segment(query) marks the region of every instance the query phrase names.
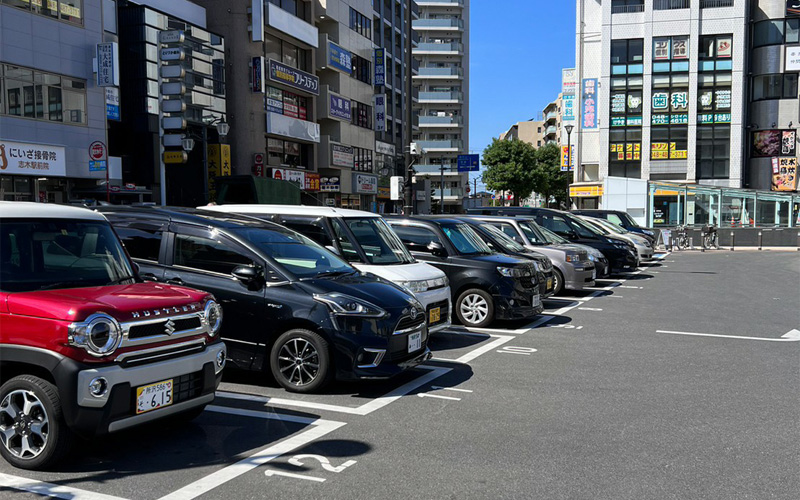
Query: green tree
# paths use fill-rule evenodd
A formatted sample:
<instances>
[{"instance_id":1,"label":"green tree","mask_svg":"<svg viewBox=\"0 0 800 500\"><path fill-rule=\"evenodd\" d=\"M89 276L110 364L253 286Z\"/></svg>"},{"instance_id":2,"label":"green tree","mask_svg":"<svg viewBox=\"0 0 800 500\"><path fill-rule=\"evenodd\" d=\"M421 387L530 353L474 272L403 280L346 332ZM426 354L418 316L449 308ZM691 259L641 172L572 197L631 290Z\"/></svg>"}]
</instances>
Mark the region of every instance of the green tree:
<instances>
[{"instance_id":1,"label":"green tree","mask_svg":"<svg viewBox=\"0 0 800 500\"><path fill-rule=\"evenodd\" d=\"M501 191L511 192L514 196L513 201L514 205L519 205L519 200L530 195L534 189L535 183L534 172L536 164L536 149L529 143L515 139L510 141L494 138L491 144L484 149L482 160L483 165L487 167L482 176L483 183L490 189L496 192Z\"/></svg>"},{"instance_id":2,"label":"green tree","mask_svg":"<svg viewBox=\"0 0 800 500\"><path fill-rule=\"evenodd\" d=\"M556 145L552 143L535 150L535 166L533 174L533 190L544 197L546 205L549 205L551 196L555 199L557 205L567 204L568 200L568 189L570 181L570 177L569 172L562 172L560 169L560 148Z\"/></svg>"}]
</instances>

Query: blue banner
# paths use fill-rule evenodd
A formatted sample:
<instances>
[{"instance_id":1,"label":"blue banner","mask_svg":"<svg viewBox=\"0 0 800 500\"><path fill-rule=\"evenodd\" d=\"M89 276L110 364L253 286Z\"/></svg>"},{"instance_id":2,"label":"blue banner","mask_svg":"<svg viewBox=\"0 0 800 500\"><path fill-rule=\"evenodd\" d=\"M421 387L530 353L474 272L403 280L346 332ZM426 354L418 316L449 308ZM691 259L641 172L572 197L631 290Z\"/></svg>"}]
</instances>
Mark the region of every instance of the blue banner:
<instances>
[{"instance_id":1,"label":"blue banner","mask_svg":"<svg viewBox=\"0 0 800 500\"><path fill-rule=\"evenodd\" d=\"M597 110L597 79L583 79L582 100L581 104L582 112L582 129L595 129L598 127Z\"/></svg>"},{"instance_id":2,"label":"blue banner","mask_svg":"<svg viewBox=\"0 0 800 500\"><path fill-rule=\"evenodd\" d=\"M332 67L349 75L352 73L352 56L350 52L342 48L333 42L328 40L328 59L327 64Z\"/></svg>"},{"instance_id":3,"label":"blue banner","mask_svg":"<svg viewBox=\"0 0 800 500\"><path fill-rule=\"evenodd\" d=\"M338 118L349 122L352 118L351 111L351 101L348 99L331 93L329 97L329 112L331 117Z\"/></svg>"},{"instance_id":4,"label":"blue banner","mask_svg":"<svg viewBox=\"0 0 800 500\"><path fill-rule=\"evenodd\" d=\"M472 155L458 155L457 160L457 168L458 172L466 172L479 171L479 155L476 154Z\"/></svg>"},{"instance_id":5,"label":"blue banner","mask_svg":"<svg viewBox=\"0 0 800 500\"><path fill-rule=\"evenodd\" d=\"M382 48L377 48L374 52L374 85L379 86L385 85L386 62L385 61L385 50Z\"/></svg>"}]
</instances>

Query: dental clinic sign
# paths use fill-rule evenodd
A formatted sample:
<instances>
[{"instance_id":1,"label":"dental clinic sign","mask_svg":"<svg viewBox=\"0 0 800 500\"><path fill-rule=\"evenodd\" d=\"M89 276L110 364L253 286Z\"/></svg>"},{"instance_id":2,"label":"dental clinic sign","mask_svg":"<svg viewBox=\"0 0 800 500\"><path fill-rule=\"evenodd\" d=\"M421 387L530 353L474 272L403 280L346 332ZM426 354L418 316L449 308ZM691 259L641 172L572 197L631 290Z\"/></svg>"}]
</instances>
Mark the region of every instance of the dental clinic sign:
<instances>
[{"instance_id":1,"label":"dental clinic sign","mask_svg":"<svg viewBox=\"0 0 800 500\"><path fill-rule=\"evenodd\" d=\"M0 174L11 174L41 176L66 176L66 169L65 148L57 146L13 142L0 140Z\"/></svg>"}]
</instances>

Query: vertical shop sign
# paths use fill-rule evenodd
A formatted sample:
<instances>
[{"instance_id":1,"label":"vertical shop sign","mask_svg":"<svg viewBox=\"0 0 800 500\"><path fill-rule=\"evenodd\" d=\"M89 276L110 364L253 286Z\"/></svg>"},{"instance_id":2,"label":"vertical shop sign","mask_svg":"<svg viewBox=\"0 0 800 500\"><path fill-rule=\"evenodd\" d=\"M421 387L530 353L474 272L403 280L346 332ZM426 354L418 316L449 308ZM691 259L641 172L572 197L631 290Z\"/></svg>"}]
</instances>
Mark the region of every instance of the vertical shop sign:
<instances>
[{"instance_id":1,"label":"vertical shop sign","mask_svg":"<svg viewBox=\"0 0 800 500\"><path fill-rule=\"evenodd\" d=\"M598 125L597 114L597 79L584 79L583 82L582 103L583 113L582 128L587 129L596 129Z\"/></svg>"},{"instance_id":2,"label":"vertical shop sign","mask_svg":"<svg viewBox=\"0 0 800 500\"><path fill-rule=\"evenodd\" d=\"M101 43L96 45L97 71L97 85L100 87L119 86L120 72L119 63L118 44L115 42Z\"/></svg>"},{"instance_id":3,"label":"vertical shop sign","mask_svg":"<svg viewBox=\"0 0 800 500\"><path fill-rule=\"evenodd\" d=\"M653 44L653 60L669 60L670 56L670 41L669 37L664 39L654 39Z\"/></svg>"},{"instance_id":4,"label":"vertical shop sign","mask_svg":"<svg viewBox=\"0 0 800 500\"><path fill-rule=\"evenodd\" d=\"M375 131L382 132L386 130L386 98L385 94L378 94L374 96L375 124Z\"/></svg>"},{"instance_id":5,"label":"vertical shop sign","mask_svg":"<svg viewBox=\"0 0 800 500\"><path fill-rule=\"evenodd\" d=\"M687 59L689 55L689 42L688 37L674 37L672 40L672 59Z\"/></svg>"},{"instance_id":6,"label":"vertical shop sign","mask_svg":"<svg viewBox=\"0 0 800 500\"><path fill-rule=\"evenodd\" d=\"M385 50L382 48L376 48L374 51L374 84L377 86L381 86L385 85L385 71L386 73Z\"/></svg>"}]
</instances>

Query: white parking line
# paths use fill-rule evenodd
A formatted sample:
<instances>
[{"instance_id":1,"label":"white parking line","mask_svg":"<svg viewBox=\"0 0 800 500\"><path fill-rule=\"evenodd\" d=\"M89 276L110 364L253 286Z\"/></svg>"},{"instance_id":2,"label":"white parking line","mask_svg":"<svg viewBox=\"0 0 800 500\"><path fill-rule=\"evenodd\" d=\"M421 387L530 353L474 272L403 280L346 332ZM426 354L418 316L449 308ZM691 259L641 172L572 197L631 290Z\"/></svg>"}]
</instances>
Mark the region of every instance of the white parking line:
<instances>
[{"instance_id":1,"label":"white parking line","mask_svg":"<svg viewBox=\"0 0 800 500\"><path fill-rule=\"evenodd\" d=\"M23 491L53 498L72 500L123 500L122 497L113 496L61 485L0 473L0 487L13 489Z\"/></svg>"},{"instance_id":2,"label":"white parking line","mask_svg":"<svg viewBox=\"0 0 800 500\"><path fill-rule=\"evenodd\" d=\"M418 396L419 397L435 398L449 400L460 401L461 399L459 398L447 396L436 395L424 393L419 393Z\"/></svg>"},{"instance_id":3,"label":"white parking line","mask_svg":"<svg viewBox=\"0 0 800 500\"><path fill-rule=\"evenodd\" d=\"M280 456L295 450L340 428L347 423L327 420L313 419L273 413L222 407L218 406L207 406L207 410L223 413L266 419L274 419L311 425L311 428L259 451L240 461L224 468L173 492L161 498L160 500L188 500L196 498L266 463Z\"/></svg>"},{"instance_id":4,"label":"white parking line","mask_svg":"<svg viewBox=\"0 0 800 500\"><path fill-rule=\"evenodd\" d=\"M468 393L472 393L474 391L465 389L450 387L434 386L430 387L434 390L448 390L452 391Z\"/></svg>"},{"instance_id":5,"label":"white parking line","mask_svg":"<svg viewBox=\"0 0 800 500\"><path fill-rule=\"evenodd\" d=\"M296 474L270 469L265 470L265 475L269 477L272 476L279 476L292 478L297 479L307 480L317 482L323 482L327 479L317 477L301 475L302 474Z\"/></svg>"}]
</instances>

